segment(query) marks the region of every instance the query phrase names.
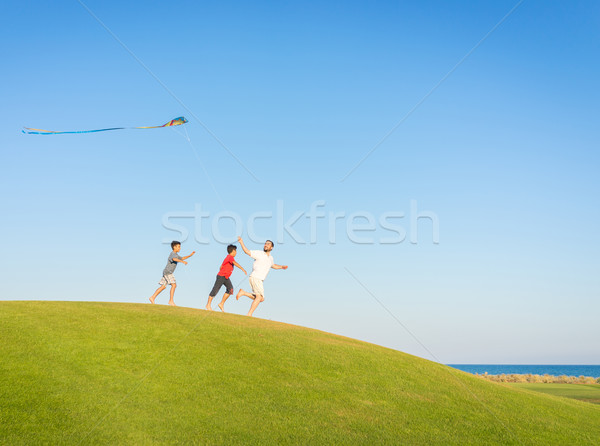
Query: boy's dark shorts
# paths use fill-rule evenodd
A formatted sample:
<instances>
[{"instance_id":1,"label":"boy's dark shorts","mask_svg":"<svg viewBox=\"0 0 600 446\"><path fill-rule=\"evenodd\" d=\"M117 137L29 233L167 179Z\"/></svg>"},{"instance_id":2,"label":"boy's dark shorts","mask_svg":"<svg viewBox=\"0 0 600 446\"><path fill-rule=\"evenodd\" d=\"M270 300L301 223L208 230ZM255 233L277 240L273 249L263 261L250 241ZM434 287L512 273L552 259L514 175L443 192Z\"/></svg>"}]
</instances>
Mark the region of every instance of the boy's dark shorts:
<instances>
[{"instance_id":1,"label":"boy's dark shorts","mask_svg":"<svg viewBox=\"0 0 600 446\"><path fill-rule=\"evenodd\" d=\"M213 297L218 293L222 285L225 285L227 294L233 294L233 288L232 283L230 279L223 276L218 275L217 274L215 283L211 292L209 295Z\"/></svg>"}]
</instances>

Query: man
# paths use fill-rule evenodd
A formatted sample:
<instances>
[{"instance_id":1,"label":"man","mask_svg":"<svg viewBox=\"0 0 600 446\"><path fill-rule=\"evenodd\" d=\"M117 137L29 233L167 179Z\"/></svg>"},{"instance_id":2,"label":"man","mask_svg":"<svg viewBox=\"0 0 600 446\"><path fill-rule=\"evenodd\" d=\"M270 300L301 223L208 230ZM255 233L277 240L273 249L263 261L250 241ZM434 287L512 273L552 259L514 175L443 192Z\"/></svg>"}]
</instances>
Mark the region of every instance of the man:
<instances>
[{"instance_id":1,"label":"man","mask_svg":"<svg viewBox=\"0 0 600 446\"><path fill-rule=\"evenodd\" d=\"M264 301L264 289L263 282L266 278L271 268L276 269L287 269L288 265L278 265L274 263L274 260L270 253L274 246L273 242L269 240L266 241L264 246L263 251L255 250L248 250L241 237L238 237L238 241L245 253L254 259L253 270L249 277L249 282L252 288L252 294L245 292L242 288L236 295L237 301L242 296L246 296L254 300L247 315L251 317L259 304Z\"/></svg>"}]
</instances>

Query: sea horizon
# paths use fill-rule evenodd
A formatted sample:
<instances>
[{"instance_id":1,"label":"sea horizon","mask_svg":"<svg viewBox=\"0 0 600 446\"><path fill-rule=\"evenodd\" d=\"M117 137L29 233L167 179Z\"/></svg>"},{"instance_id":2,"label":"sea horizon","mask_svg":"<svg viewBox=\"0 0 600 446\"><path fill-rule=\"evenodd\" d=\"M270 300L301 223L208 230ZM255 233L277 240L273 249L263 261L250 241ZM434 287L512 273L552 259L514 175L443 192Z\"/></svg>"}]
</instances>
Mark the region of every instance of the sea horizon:
<instances>
[{"instance_id":1,"label":"sea horizon","mask_svg":"<svg viewBox=\"0 0 600 446\"><path fill-rule=\"evenodd\" d=\"M596 378L600 378L600 364L466 364L446 364L447 366L473 374L487 374L491 375L512 374L521 374L525 375L530 374L534 375L571 376L583 376Z\"/></svg>"}]
</instances>

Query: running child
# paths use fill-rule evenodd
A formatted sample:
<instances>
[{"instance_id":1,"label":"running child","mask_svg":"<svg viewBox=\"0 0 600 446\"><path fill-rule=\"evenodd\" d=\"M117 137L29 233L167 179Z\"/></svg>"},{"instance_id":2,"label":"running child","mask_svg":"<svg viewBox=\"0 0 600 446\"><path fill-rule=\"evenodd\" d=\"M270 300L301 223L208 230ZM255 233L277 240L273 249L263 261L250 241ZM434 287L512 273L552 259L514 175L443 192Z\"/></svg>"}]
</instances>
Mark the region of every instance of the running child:
<instances>
[{"instance_id":1,"label":"running child","mask_svg":"<svg viewBox=\"0 0 600 446\"><path fill-rule=\"evenodd\" d=\"M174 302L174 294L176 286L176 279L175 281L174 272L178 262L187 265L186 259L194 255L195 251L188 255L189 256L182 257L178 254L181 248L181 243L178 241L172 241L171 245L172 251L168 258L167 264L163 271L163 276L159 282L160 287L155 292L149 299L153 305L157 296L165 289L167 285L171 285L169 305L176 306Z\"/></svg>"},{"instance_id":2,"label":"running child","mask_svg":"<svg viewBox=\"0 0 600 446\"><path fill-rule=\"evenodd\" d=\"M239 265L234 259L237 253L237 247L231 244L227 246L228 254L222 263L218 274L216 277L215 283L212 290L209 295L206 310L212 311L211 304L213 299L219 291L222 285L225 285L226 290L221 302L218 305L219 309L224 312L224 303L233 292L233 286L230 277L233 271L235 265L245 273L243 274L247 274L244 268Z\"/></svg>"}]
</instances>

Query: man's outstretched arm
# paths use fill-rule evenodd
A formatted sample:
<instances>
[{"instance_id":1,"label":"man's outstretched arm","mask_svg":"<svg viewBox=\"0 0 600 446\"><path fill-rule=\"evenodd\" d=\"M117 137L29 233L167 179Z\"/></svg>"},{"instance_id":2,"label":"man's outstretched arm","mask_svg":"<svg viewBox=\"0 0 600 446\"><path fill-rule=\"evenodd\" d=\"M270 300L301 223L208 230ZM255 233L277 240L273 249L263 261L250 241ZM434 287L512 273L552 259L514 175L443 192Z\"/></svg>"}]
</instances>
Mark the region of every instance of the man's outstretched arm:
<instances>
[{"instance_id":1,"label":"man's outstretched arm","mask_svg":"<svg viewBox=\"0 0 600 446\"><path fill-rule=\"evenodd\" d=\"M246 247L241 237L238 237L238 241L240 244L243 250L247 255L251 256L250 252Z\"/></svg>"},{"instance_id":2,"label":"man's outstretched arm","mask_svg":"<svg viewBox=\"0 0 600 446\"><path fill-rule=\"evenodd\" d=\"M286 270L288 267L287 265L283 265L273 264L272 269L282 269Z\"/></svg>"}]
</instances>

